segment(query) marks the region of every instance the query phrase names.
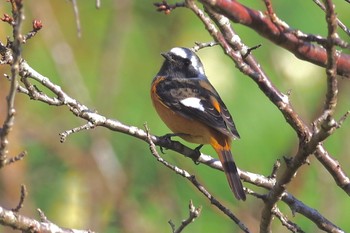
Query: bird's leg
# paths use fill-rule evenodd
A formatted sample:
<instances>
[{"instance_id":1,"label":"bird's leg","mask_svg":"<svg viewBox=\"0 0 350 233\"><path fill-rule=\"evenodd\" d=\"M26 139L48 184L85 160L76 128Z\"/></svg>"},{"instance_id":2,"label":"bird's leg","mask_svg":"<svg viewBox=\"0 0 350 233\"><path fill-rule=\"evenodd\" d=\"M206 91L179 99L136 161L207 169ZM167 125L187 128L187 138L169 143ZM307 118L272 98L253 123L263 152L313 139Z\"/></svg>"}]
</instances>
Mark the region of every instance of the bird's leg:
<instances>
[{"instance_id":1,"label":"bird's leg","mask_svg":"<svg viewBox=\"0 0 350 233\"><path fill-rule=\"evenodd\" d=\"M191 159L193 160L193 162L197 165L199 164L198 160L201 154L200 150L203 146L203 144L201 144L194 149L195 153L195 157Z\"/></svg>"}]
</instances>

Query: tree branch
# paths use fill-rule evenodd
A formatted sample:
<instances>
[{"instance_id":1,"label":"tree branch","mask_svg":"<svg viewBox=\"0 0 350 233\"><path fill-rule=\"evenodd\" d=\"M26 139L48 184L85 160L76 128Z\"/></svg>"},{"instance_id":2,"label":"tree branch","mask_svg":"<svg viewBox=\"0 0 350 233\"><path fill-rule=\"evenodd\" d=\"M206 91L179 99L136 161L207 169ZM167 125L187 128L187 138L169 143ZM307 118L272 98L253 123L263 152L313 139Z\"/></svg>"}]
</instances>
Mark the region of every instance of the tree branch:
<instances>
[{"instance_id":1,"label":"tree branch","mask_svg":"<svg viewBox=\"0 0 350 233\"><path fill-rule=\"evenodd\" d=\"M326 138L314 133L301 119L292 107L287 96L282 94L271 82L251 54L246 57L247 46L244 45L232 28L228 20L222 15L215 12L218 8L217 5L226 1L209 1L201 1L205 4L205 8L211 18L219 29L219 31L211 21L194 3L194 1L188 0L187 5L202 21L213 38L220 43L224 50L232 59L240 70L245 74L252 78L269 99L277 106L284 116L286 120L293 128L297 133L299 140L299 149L295 156L290 161L285 171L278 177L276 182L267 196L262 214L261 228L261 232L269 232L271 228L272 212L278 200L280 200L285 192L287 184L291 182L297 171L306 161L307 157L311 154L315 153L317 147L319 143ZM248 17L251 11L239 11L239 8L235 8L235 13L248 13L242 17ZM230 3L226 2L226 7L230 4L238 5L237 1L230 1ZM218 11L222 12L230 10L226 8ZM272 8L270 8L270 14L273 14Z\"/></svg>"},{"instance_id":2,"label":"tree branch","mask_svg":"<svg viewBox=\"0 0 350 233\"><path fill-rule=\"evenodd\" d=\"M321 46L313 44L299 37L295 30L291 29L287 24L280 25L276 25L269 17L265 17L265 13L247 7L235 0L200 0L205 4L212 7L215 11L220 13L227 17L234 22L244 25L252 29L262 36L279 46L283 47L300 59L304 60L323 67L326 67L327 63L327 51ZM337 67L337 74L349 78L350 76L350 55L339 52L339 57Z\"/></svg>"},{"instance_id":3,"label":"tree branch","mask_svg":"<svg viewBox=\"0 0 350 233\"><path fill-rule=\"evenodd\" d=\"M85 230L69 229L60 227L53 223L48 221L38 221L31 218L26 217L17 213L13 211L7 210L3 208L0 205L0 224L2 225L11 227L11 228L25 232L32 232L51 233L55 232L56 233L93 233L93 232L89 230Z\"/></svg>"},{"instance_id":4,"label":"tree branch","mask_svg":"<svg viewBox=\"0 0 350 233\"><path fill-rule=\"evenodd\" d=\"M289 160L286 170L279 174L274 170L271 177L267 178L261 175L243 171L239 171L240 175L245 181L272 191L266 195L262 194L255 194L266 203L262 213L261 232L267 232L271 230L272 215L276 215L289 230L302 231L284 216L276 206L277 202L281 200L289 206L293 213L297 212L314 222L321 230L336 232L343 231L325 218L316 210L307 206L287 192L287 186L295 175L297 170L304 164L310 154L315 154L317 158L332 175L340 187L349 194L350 190L349 179L335 159L331 157L321 143L339 127L342 120L338 123L332 118L337 104L337 94L338 90L336 73L350 78L350 68L349 56L336 51L336 46L343 46L347 44L337 38L336 29L337 19L334 12L332 1L327 0L326 9L328 28L328 37L310 36L294 31L275 14L270 0L265 0L269 18L264 16L261 12L250 9L233 0L202 0L207 15L195 5L194 0L186 0L186 4L181 3L175 4L173 8L187 6L202 20L208 31L234 62L238 69L251 78L271 101L281 112L289 124L295 131L299 139L299 147L297 153ZM48 78L42 75L30 67L25 61L20 59L20 43L25 43L25 39L19 40L21 36L14 31L14 42L7 45L0 44L0 52L3 57L1 64L12 64L11 75L8 79L12 83L9 96L13 99L8 102L8 116L11 120L5 122L0 136L5 132L0 142L7 142L6 138L12 123L14 115L14 94L16 90L27 95L32 99L56 106L67 106L74 115L87 121L81 126L60 133L62 142L72 133L91 129L100 126L135 137L149 143L152 153L161 163L188 180L214 205L233 220L245 232L249 232L248 228L227 208L211 195L198 181L195 177L184 170L170 164L158 155L155 145L176 151L190 158L197 158L197 152L175 141L164 140L134 126L125 125L117 120L107 118L71 97ZM313 58L311 62L326 67L327 79L327 88L326 99L322 115L314 121L313 128L308 127L293 108L288 97L276 88L252 54L252 49L243 44L231 26L229 18L248 26L306 60ZM45 232L51 230L59 232L68 232L51 223L44 216L41 222L31 222L31 227L26 224L32 220L0 207L0 223L13 227L11 222L14 217L18 218L15 226L20 230ZM201 154L198 161L216 169L222 170L221 164L210 156ZM11 24L17 25L15 16L13 23L9 17L5 19ZM19 74L23 86L18 84L16 78ZM311 39L322 46L311 44ZM32 81L42 84L39 88ZM23 205L24 195L18 206ZM10 3L14 4L22 1L17 0ZM11 161L2 156L4 161ZM19 42L16 44L16 36ZM39 90L43 87L44 91Z\"/></svg>"},{"instance_id":5,"label":"tree branch","mask_svg":"<svg viewBox=\"0 0 350 233\"><path fill-rule=\"evenodd\" d=\"M221 203L211 194L209 192L196 178L195 176L190 174L185 170L172 165L166 161L161 157L160 156L157 151L154 143L147 127L146 125L146 129L148 141L150 148L152 154L157 160L168 168L172 170L177 174L180 175L185 178L193 184L210 202L226 215L230 218L239 226L241 230L247 233L249 233L250 232L248 228L226 207Z\"/></svg>"},{"instance_id":6,"label":"tree branch","mask_svg":"<svg viewBox=\"0 0 350 233\"><path fill-rule=\"evenodd\" d=\"M1 168L9 163L9 161L7 158L7 154L8 136L11 130L14 123L15 115L15 97L18 85L17 76L19 72L19 66L21 58L21 52L22 36L20 32L23 18L23 8L22 1L18 1L12 0L11 2L12 8L13 20L11 20L11 24L13 28L13 42L11 46L9 46L12 51L12 55L11 59L13 59L7 64L11 64L11 83L8 97L7 98L7 113L6 118L0 131L0 168ZM2 54L6 55L6 51L1 51Z\"/></svg>"},{"instance_id":7,"label":"tree branch","mask_svg":"<svg viewBox=\"0 0 350 233\"><path fill-rule=\"evenodd\" d=\"M169 224L171 225L173 232L174 233L179 233L183 231L188 225L195 221L196 218L198 218L201 212L201 207L196 208L193 204L192 200L190 200L189 205L189 214L188 218L182 221L180 226L176 229L176 227L174 223L170 220L169 219Z\"/></svg>"}]
</instances>

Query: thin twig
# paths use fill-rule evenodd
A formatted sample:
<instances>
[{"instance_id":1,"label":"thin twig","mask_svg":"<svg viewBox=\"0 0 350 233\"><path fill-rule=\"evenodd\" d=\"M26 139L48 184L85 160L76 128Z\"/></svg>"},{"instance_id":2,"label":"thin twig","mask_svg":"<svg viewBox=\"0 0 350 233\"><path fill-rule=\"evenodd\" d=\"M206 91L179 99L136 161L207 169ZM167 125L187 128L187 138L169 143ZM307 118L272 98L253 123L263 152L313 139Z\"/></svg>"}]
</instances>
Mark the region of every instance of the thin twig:
<instances>
[{"instance_id":1,"label":"thin twig","mask_svg":"<svg viewBox=\"0 0 350 233\"><path fill-rule=\"evenodd\" d=\"M98 10L101 6L101 1L100 0L96 0L96 1L95 5Z\"/></svg>"},{"instance_id":2,"label":"thin twig","mask_svg":"<svg viewBox=\"0 0 350 233\"><path fill-rule=\"evenodd\" d=\"M338 19L336 19L336 21L338 25L344 32L350 36L350 29L348 28L347 27L343 22ZM313 0L314 3L318 6L325 12L327 11L325 5L321 2L318 0ZM345 0L347 1L349 0Z\"/></svg>"},{"instance_id":3,"label":"thin twig","mask_svg":"<svg viewBox=\"0 0 350 233\"><path fill-rule=\"evenodd\" d=\"M26 151L22 151L22 152L15 156L11 157L7 159L6 158L5 165L9 165L18 161L22 160L27 154L27 152Z\"/></svg>"},{"instance_id":4,"label":"thin twig","mask_svg":"<svg viewBox=\"0 0 350 233\"><path fill-rule=\"evenodd\" d=\"M25 185L21 184L23 185L21 185L20 200L18 204L16 208L12 209L13 212L19 212L19 211L23 206L25 198L27 194L27 191Z\"/></svg>"},{"instance_id":5,"label":"thin twig","mask_svg":"<svg viewBox=\"0 0 350 233\"><path fill-rule=\"evenodd\" d=\"M265 5L267 10L267 13L272 22L277 26L280 31L282 31L289 28L289 25L285 22L283 21L279 18L277 16L273 9L271 0L264 0Z\"/></svg>"},{"instance_id":6,"label":"thin twig","mask_svg":"<svg viewBox=\"0 0 350 233\"><path fill-rule=\"evenodd\" d=\"M286 227L286 228L292 232L303 233L305 232L296 224L292 222L281 212L279 208L275 207L272 211L275 216L281 221L282 225Z\"/></svg>"},{"instance_id":7,"label":"thin twig","mask_svg":"<svg viewBox=\"0 0 350 233\"><path fill-rule=\"evenodd\" d=\"M157 151L154 143L147 127L147 125L145 125L146 130L148 139L148 141L152 155L161 163L165 166L172 170L177 174L180 175L188 180L206 197L210 200L210 202L236 223L240 228L242 230L247 233L249 233L250 232L248 228L226 207L220 202L211 194L209 192L196 178L185 170L173 165L169 163L161 157L160 156Z\"/></svg>"},{"instance_id":8,"label":"thin twig","mask_svg":"<svg viewBox=\"0 0 350 233\"><path fill-rule=\"evenodd\" d=\"M341 188L350 196L350 180L342 168L342 167L336 159L332 158L332 157L322 145L318 145L316 152L314 154L317 159L327 170L332 176L334 179L337 185Z\"/></svg>"},{"instance_id":9,"label":"thin twig","mask_svg":"<svg viewBox=\"0 0 350 233\"><path fill-rule=\"evenodd\" d=\"M179 233L183 231L188 225L195 221L196 218L198 218L201 212L201 207L196 208L193 204L192 200L190 200L189 205L189 214L188 218L182 221L180 226L176 229L176 227L174 223L170 220L169 219L169 224L171 225L173 233Z\"/></svg>"},{"instance_id":10,"label":"thin twig","mask_svg":"<svg viewBox=\"0 0 350 233\"><path fill-rule=\"evenodd\" d=\"M74 133L81 132L79 131L94 129L96 126L91 122L87 122L87 123L81 126L73 128L74 129L67 130L59 134L60 136L60 142L63 143L69 135L70 135Z\"/></svg>"},{"instance_id":11,"label":"thin twig","mask_svg":"<svg viewBox=\"0 0 350 233\"><path fill-rule=\"evenodd\" d=\"M71 0L73 7L74 14L76 23L77 31L78 38L81 38L82 34L81 30L81 26L79 13L79 9L77 4L77 0Z\"/></svg>"},{"instance_id":12,"label":"thin twig","mask_svg":"<svg viewBox=\"0 0 350 233\"><path fill-rule=\"evenodd\" d=\"M334 11L334 6L332 0L326 0L326 19L328 27L327 46L326 48L327 52L327 65L326 69L327 77L327 91L325 104L324 111L328 113L326 114L332 117L334 113L337 104L338 84L336 75L336 71L338 55L336 49L334 41L339 37L336 32L337 28L337 22L336 24L337 17Z\"/></svg>"},{"instance_id":13,"label":"thin twig","mask_svg":"<svg viewBox=\"0 0 350 233\"><path fill-rule=\"evenodd\" d=\"M155 9L159 12L165 12L163 13L167 15L169 14L174 10L179 7L183 7L185 6L184 2L178 2L174 4L169 4L166 0L162 0L162 2L158 2L154 3L154 6L158 9Z\"/></svg>"},{"instance_id":14,"label":"thin twig","mask_svg":"<svg viewBox=\"0 0 350 233\"><path fill-rule=\"evenodd\" d=\"M275 179L276 179L277 175L277 173L281 165L281 163L279 159L278 158L274 164L272 171L269 177Z\"/></svg>"},{"instance_id":15,"label":"thin twig","mask_svg":"<svg viewBox=\"0 0 350 233\"><path fill-rule=\"evenodd\" d=\"M209 42L203 43L199 42L195 42L195 46L193 48L192 46L192 50L195 52L198 52L200 49L208 47L212 47L218 45L218 43L214 41Z\"/></svg>"},{"instance_id":16,"label":"thin twig","mask_svg":"<svg viewBox=\"0 0 350 233\"><path fill-rule=\"evenodd\" d=\"M283 195L282 199L291 209L294 216L296 212L301 214L312 221L312 222L316 224L319 229L323 231L335 233L344 233L344 231L335 225L323 216L315 209L309 207L305 208L306 205L302 202L298 200L293 196L289 194L287 195Z\"/></svg>"},{"instance_id":17,"label":"thin twig","mask_svg":"<svg viewBox=\"0 0 350 233\"><path fill-rule=\"evenodd\" d=\"M28 40L32 38L42 29L43 25L41 21L39 20L33 20L32 25L32 30L25 35L24 34L22 43L26 43Z\"/></svg>"},{"instance_id":18,"label":"thin twig","mask_svg":"<svg viewBox=\"0 0 350 233\"><path fill-rule=\"evenodd\" d=\"M349 116L350 115L350 111L348 111L338 120L337 127L338 128L340 128L344 122Z\"/></svg>"},{"instance_id":19,"label":"thin twig","mask_svg":"<svg viewBox=\"0 0 350 233\"><path fill-rule=\"evenodd\" d=\"M21 1L11 0L13 20L13 42L11 48L13 52L12 55L13 55L11 63L11 83L9 93L7 97L7 113L6 118L0 131L0 168L6 165L7 155L8 137L11 130L14 124L15 114L16 113L15 106L15 98L18 85L17 76L19 72L19 66L21 58L21 47L22 41L21 28L23 17L23 6Z\"/></svg>"}]
</instances>

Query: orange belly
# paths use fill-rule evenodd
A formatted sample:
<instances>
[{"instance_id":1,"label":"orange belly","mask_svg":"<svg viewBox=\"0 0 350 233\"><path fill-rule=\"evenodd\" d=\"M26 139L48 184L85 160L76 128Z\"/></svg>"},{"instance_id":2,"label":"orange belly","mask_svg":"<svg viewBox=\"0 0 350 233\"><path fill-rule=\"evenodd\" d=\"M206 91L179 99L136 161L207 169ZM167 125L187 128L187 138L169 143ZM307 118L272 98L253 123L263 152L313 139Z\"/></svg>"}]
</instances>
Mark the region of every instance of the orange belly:
<instances>
[{"instance_id":1,"label":"orange belly","mask_svg":"<svg viewBox=\"0 0 350 233\"><path fill-rule=\"evenodd\" d=\"M155 108L158 114L171 131L180 135L178 136L191 143L204 144L210 144L210 128L202 123L198 121L184 117L179 114L177 114L166 106L162 104L159 100L158 96L152 92L152 101Z\"/></svg>"}]
</instances>

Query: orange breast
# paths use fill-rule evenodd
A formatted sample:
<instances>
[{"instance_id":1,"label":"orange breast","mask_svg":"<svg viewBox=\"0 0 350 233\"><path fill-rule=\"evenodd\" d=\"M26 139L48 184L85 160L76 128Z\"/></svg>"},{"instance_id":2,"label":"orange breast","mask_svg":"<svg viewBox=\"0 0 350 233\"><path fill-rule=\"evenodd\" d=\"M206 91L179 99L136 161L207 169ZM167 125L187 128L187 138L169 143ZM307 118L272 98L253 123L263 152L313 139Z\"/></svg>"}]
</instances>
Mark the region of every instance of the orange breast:
<instances>
[{"instance_id":1,"label":"orange breast","mask_svg":"<svg viewBox=\"0 0 350 233\"><path fill-rule=\"evenodd\" d=\"M179 135L180 137L189 142L200 144L210 144L210 128L202 123L185 117L176 113L163 104L159 99L159 98L155 92L154 88L152 88L151 93L152 101L155 108L158 114L166 125L168 126L171 131L175 133L183 134L185 135Z\"/></svg>"}]
</instances>

